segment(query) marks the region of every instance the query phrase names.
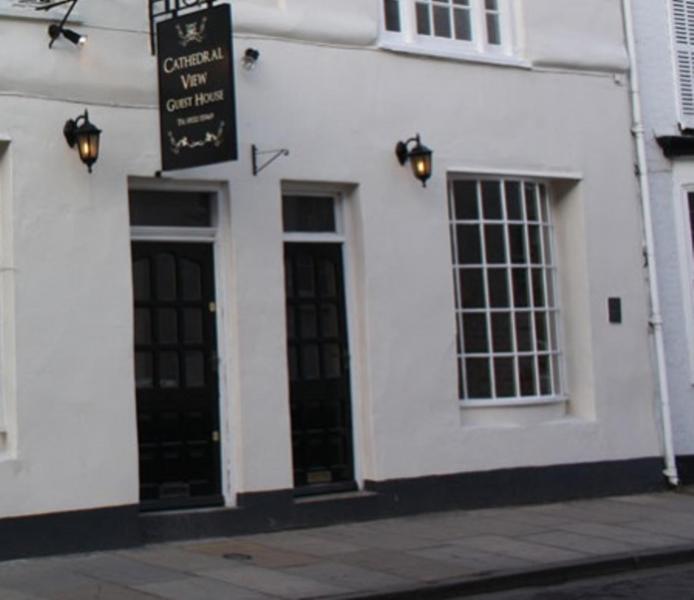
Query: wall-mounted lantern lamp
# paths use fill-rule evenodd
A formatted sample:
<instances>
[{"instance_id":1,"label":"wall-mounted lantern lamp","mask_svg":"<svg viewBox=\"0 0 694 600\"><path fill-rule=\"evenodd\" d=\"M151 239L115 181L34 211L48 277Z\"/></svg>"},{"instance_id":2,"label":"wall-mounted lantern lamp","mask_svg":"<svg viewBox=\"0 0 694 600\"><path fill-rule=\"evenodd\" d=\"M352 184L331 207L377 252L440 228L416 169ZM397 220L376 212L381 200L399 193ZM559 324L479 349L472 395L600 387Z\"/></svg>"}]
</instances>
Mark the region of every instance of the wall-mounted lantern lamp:
<instances>
[{"instance_id":1,"label":"wall-mounted lantern lamp","mask_svg":"<svg viewBox=\"0 0 694 600\"><path fill-rule=\"evenodd\" d=\"M99 154L99 146L101 130L89 121L88 112L86 109L84 114L79 116L75 119L69 119L65 124L63 132L68 145L73 149L76 144L80 158L84 164L86 164L90 173L92 172L92 165L97 161Z\"/></svg>"},{"instance_id":2,"label":"wall-mounted lantern lamp","mask_svg":"<svg viewBox=\"0 0 694 600\"><path fill-rule=\"evenodd\" d=\"M247 71L253 70L256 66L259 59L260 54L259 50L250 47L245 50L245 52L241 60L242 65Z\"/></svg>"},{"instance_id":3,"label":"wall-mounted lantern lamp","mask_svg":"<svg viewBox=\"0 0 694 600\"><path fill-rule=\"evenodd\" d=\"M409 139L404 142L401 141L397 143L395 150L396 155L400 164L404 166L408 159L409 159L414 175L418 180L422 182L423 187L426 187L426 181L431 177L432 171L432 150L422 144L421 145L419 133L414 137ZM409 144L413 144L412 149L408 149Z\"/></svg>"},{"instance_id":4,"label":"wall-mounted lantern lamp","mask_svg":"<svg viewBox=\"0 0 694 600\"><path fill-rule=\"evenodd\" d=\"M53 44L61 35L74 44L81 47L85 45L87 41L87 36L78 33L70 29L64 28L57 24L50 24L48 30L48 34L51 39L49 46L50 49L53 45Z\"/></svg>"}]
</instances>

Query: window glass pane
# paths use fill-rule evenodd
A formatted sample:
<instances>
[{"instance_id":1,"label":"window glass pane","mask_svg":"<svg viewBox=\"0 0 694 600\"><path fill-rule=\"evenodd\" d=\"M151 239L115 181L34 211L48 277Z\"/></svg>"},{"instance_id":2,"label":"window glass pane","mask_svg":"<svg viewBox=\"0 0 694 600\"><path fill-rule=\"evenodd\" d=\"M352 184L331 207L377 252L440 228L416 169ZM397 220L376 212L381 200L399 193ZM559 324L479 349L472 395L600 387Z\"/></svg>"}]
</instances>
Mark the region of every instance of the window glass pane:
<instances>
[{"instance_id":1,"label":"window glass pane","mask_svg":"<svg viewBox=\"0 0 694 600\"><path fill-rule=\"evenodd\" d=\"M541 395L548 395L552 393L550 363L550 359L548 355L540 355L538 358L539 380L540 384L540 391Z\"/></svg>"},{"instance_id":2,"label":"window glass pane","mask_svg":"<svg viewBox=\"0 0 694 600\"><path fill-rule=\"evenodd\" d=\"M202 296L202 272L199 264L191 260L183 258L181 261L181 292L184 301L193 301L200 300Z\"/></svg>"},{"instance_id":3,"label":"window glass pane","mask_svg":"<svg viewBox=\"0 0 694 600\"><path fill-rule=\"evenodd\" d=\"M485 0L485 8L488 10L497 10L498 8L497 1L499 0Z\"/></svg>"},{"instance_id":4,"label":"window glass pane","mask_svg":"<svg viewBox=\"0 0 694 600\"><path fill-rule=\"evenodd\" d=\"M511 262L516 263L526 263L525 242L525 238L524 227L521 225L512 225L508 227L509 233L509 242L510 246Z\"/></svg>"},{"instance_id":5,"label":"window glass pane","mask_svg":"<svg viewBox=\"0 0 694 600\"><path fill-rule=\"evenodd\" d=\"M177 310L170 308L166 308L157 310L158 340L161 343L174 343L178 340Z\"/></svg>"},{"instance_id":6,"label":"window glass pane","mask_svg":"<svg viewBox=\"0 0 694 600\"><path fill-rule=\"evenodd\" d=\"M489 44L494 45L501 45L501 35L500 30L499 15L494 13L487 13L486 17L487 33L487 40Z\"/></svg>"},{"instance_id":7,"label":"window glass pane","mask_svg":"<svg viewBox=\"0 0 694 600\"><path fill-rule=\"evenodd\" d=\"M285 232L332 232L336 231L334 199L332 196L312 196L284 195L282 199L283 207L283 223Z\"/></svg>"},{"instance_id":8,"label":"window glass pane","mask_svg":"<svg viewBox=\"0 0 694 600\"><path fill-rule=\"evenodd\" d=\"M539 220L537 206L536 189L536 185L531 183L526 183L525 186L526 213L526 219L529 221L535 221Z\"/></svg>"},{"instance_id":9,"label":"window glass pane","mask_svg":"<svg viewBox=\"0 0 694 600\"><path fill-rule=\"evenodd\" d=\"M469 41L472 40L472 31L470 11L465 9L454 9L455 38L459 40Z\"/></svg>"},{"instance_id":10,"label":"window glass pane","mask_svg":"<svg viewBox=\"0 0 694 600\"><path fill-rule=\"evenodd\" d=\"M530 313L524 312L517 312L515 316L516 328L516 336L517 350L521 352L532 351L532 343L531 322Z\"/></svg>"},{"instance_id":11,"label":"window glass pane","mask_svg":"<svg viewBox=\"0 0 694 600\"><path fill-rule=\"evenodd\" d=\"M543 269L532 269L533 303L535 307L542 307L545 305L544 288L545 290L544 281L544 273Z\"/></svg>"},{"instance_id":12,"label":"window glass pane","mask_svg":"<svg viewBox=\"0 0 694 600\"><path fill-rule=\"evenodd\" d=\"M342 375L340 349L339 345L335 344L323 344L323 351L324 377L327 379L331 379L338 378Z\"/></svg>"},{"instance_id":13,"label":"window glass pane","mask_svg":"<svg viewBox=\"0 0 694 600\"><path fill-rule=\"evenodd\" d=\"M134 226L169 226L192 227L212 227L211 204L212 194L203 192L152 191L130 190L129 197L130 224Z\"/></svg>"},{"instance_id":14,"label":"window glass pane","mask_svg":"<svg viewBox=\"0 0 694 600\"><path fill-rule=\"evenodd\" d=\"M497 397L510 397L516 395L515 387L514 358L496 358L494 361L494 379L496 387L496 393Z\"/></svg>"},{"instance_id":15,"label":"window glass pane","mask_svg":"<svg viewBox=\"0 0 694 600\"><path fill-rule=\"evenodd\" d=\"M133 262L133 277L134 299L137 301L146 301L150 299L151 290L150 281L150 263L148 258L141 258Z\"/></svg>"},{"instance_id":16,"label":"window glass pane","mask_svg":"<svg viewBox=\"0 0 694 600\"><path fill-rule=\"evenodd\" d=\"M463 315L464 341L465 353L483 353L488 351L487 334L487 328L486 315L483 313L468 313Z\"/></svg>"},{"instance_id":17,"label":"window glass pane","mask_svg":"<svg viewBox=\"0 0 694 600\"><path fill-rule=\"evenodd\" d=\"M136 388L140 389L153 387L153 362L152 353L148 352L135 352L135 370Z\"/></svg>"},{"instance_id":18,"label":"window glass pane","mask_svg":"<svg viewBox=\"0 0 694 600\"><path fill-rule=\"evenodd\" d=\"M508 282L507 269L489 269L488 274L488 279L490 303L491 307L500 307L504 308L509 306Z\"/></svg>"},{"instance_id":19,"label":"window glass pane","mask_svg":"<svg viewBox=\"0 0 694 600\"><path fill-rule=\"evenodd\" d=\"M314 380L320 378L320 367L319 348L317 344L303 344L301 347L301 367L302 375L304 380Z\"/></svg>"},{"instance_id":20,"label":"window glass pane","mask_svg":"<svg viewBox=\"0 0 694 600\"><path fill-rule=\"evenodd\" d=\"M542 252L540 227L536 225L528 225L528 237L530 258L530 262L534 264L542 264L542 260L541 256Z\"/></svg>"},{"instance_id":21,"label":"window glass pane","mask_svg":"<svg viewBox=\"0 0 694 600\"><path fill-rule=\"evenodd\" d=\"M525 307L529 306L529 301L527 281L527 269L513 269L512 274L514 303L516 307Z\"/></svg>"},{"instance_id":22,"label":"window glass pane","mask_svg":"<svg viewBox=\"0 0 694 600\"><path fill-rule=\"evenodd\" d=\"M339 333L338 315L337 308L334 304L321 304L321 315L320 320L322 337L337 337Z\"/></svg>"},{"instance_id":23,"label":"window glass pane","mask_svg":"<svg viewBox=\"0 0 694 600\"><path fill-rule=\"evenodd\" d=\"M494 352L511 352L512 350L511 313L492 313L491 317L492 321L493 349Z\"/></svg>"},{"instance_id":24,"label":"window glass pane","mask_svg":"<svg viewBox=\"0 0 694 600\"><path fill-rule=\"evenodd\" d=\"M316 338L318 333L317 324L317 315L315 305L300 305L299 310L300 334L302 338Z\"/></svg>"},{"instance_id":25,"label":"window glass pane","mask_svg":"<svg viewBox=\"0 0 694 600\"><path fill-rule=\"evenodd\" d=\"M543 312L535 312L535 333L537 349L541 351L547 351L551 350L549 343L547 327L547 313Z\"/></svg>"},{"instance_id":26,"label":"window glass pane","mask_svg":"<svg viewBox=\"0 0 694 600\"><path fill-rule=\"evenodd\" d=\"M468 397L472 399L482 399L491 397L491 389L489 367L489 359L482 359L472 358L466 360L466 366L468 393Z\"/></svg>"},{"instance_id":27,"label":"window glass pane","mask_svg":"<svg viewBox=\"0 0 694 600\"><path fill-rule=\"evenodd\" d=\"M176 299L176 269L175 260L173 256L169 254L160 254L156 256L156 277L157 299L165 301L172 301Z\"/></svg>"},{"instance_id":28,"label":"window glass pane","mask_svg":"<svg viewBox=\"0 0 694 600\"><path fill-rule=\"evenodd\" d=\"M135 344L147 344L151 343L151 318L149 309L141 308L136 308L134 316L134 330Z\"/></svg>"},{"instance_id":29,"label":"window glass pane","mask_svg":"<svg viewBox=\"0 0 694 600\"><path fill-rule=\"evenodd\" d=\"M442 6L435 4L433 8L434 24L434 32L437 37L452 38L450 16L450 8L446 5Z\"/></svg>"},{"instance_id":30,"label":"window glass pane","mask_svg":"<svg viewBox=\"0 0 694 600\"><path fill-rule=\"evenodd\" d=\"M478 225L460 225L457 227L458 257L458 264L479 264L482 262L480 233Z\"/></svg>"},{"instance_id":31,"label":"window glass pane","mask_svg":"<svg viewBox=\"0 0 694 600\"><path fill-rule=\"evenodd\" d=\"M184 343L201 343L203 340L203 317L201 309L193 308L185 308L183 312L183 321L184 325L183 336Z\"/></svg>"},{"instance_id":32,"label":"window glass pane","mask_svg":"<svg viewBox=\"0 0 694 600\"><path fill-rule=\"evenodd\" d=\"M197 388L205 386L205 379L204 356L202 352L194 351L196 352L186 352L185 357L186 381L187 388Z\"/></svg>"},{"instance_id":33,"label":"window glass pane","mask_svg":"<svg viewBox=\"0 0 694 600\"><path fill-rule=\"evenodd\" d=\"M483 276L483 269L460 269L460 286L463 303L463 308L477 308L484 307L485 303Z\"/></svg>"},{"instance_id":34,"label":"window glass pane","mask_svg":"<svg viewBox=\"0 0 694 600\"><path fill-rule=\"evenodd\" d=\"M471 219L475 220L478 219L477 181L455 181L453 184L453 191L455 211L455 218L459 220Z\"/></svg>"},{"instance_id":35,"label":"window glass pane","mask_svg":"<svg viewBox=\"0 0 694 600\"><path fill-rule=\"evenodd\" d=\"M416 2L416 15L417 33L421 35L431 35L431 28L429 6L429 2Z\"/></svg>"},{"instance_id":36,"label":"window glass pane","mask_svg":"<svg viewBox=\"0 0 694 600\"><path fill-rule=\"evenodd\" d=\"M519 357L519 376L521 388L521 396L532 396L536 395L534 371L535 373L535 359L532 357Z\"/></svg>"},{"instance_id":37,"label":"window glass pane","mask_svg":"<svg viewBox=\"0 0 694 600\"><path fill-rule=\"evenodd\" d=\"M159 386L162 388L178 388L180 383L179 368L179 358L177 352L170 352L161 352L159 356Z\"/></svg>"},{"instance_id":38,"label":"window glass pane","mask_svg":"<svg viewBox=\"0 0 694 600\"><path fill-rule=\"evenodd\" d=\"M399 32L401 28L400 25L399 4L398 0L384 0L385 25L386 31L392 31Z\"/></svg>"},{"instance_id":39,"label":"window glass pane","mask_svg":"<svg viewBox=\"0 0 694 600\"><path fill-rule=\"evenodd\" d=\"M485 230L486 260L489 263L506 263L505 244L504 227L500 225L486 225Z\"/></svg>"},{"instance_id":40,"label":"window glass pane","mask_svg":"<svg viewBox=\"0 0 694 600\"><path fill-rule=\"evenodd\" d=\"M500 183L497 181L483 181L481 186L482 194L484 218L491 220L500 220L502 217L501 202Z\"/></svg>"},{"instance_id":41,"label":"window glass pane","mask_svg":"<svg viewBox=\"0 0 694 600\"><path fill-rule=\"evenodd\" d=\"M507 217L508 220L522 220L522 218L520 184L514 181L507 181L505 184L505 194Z\"/></svg>"}]
</instances>

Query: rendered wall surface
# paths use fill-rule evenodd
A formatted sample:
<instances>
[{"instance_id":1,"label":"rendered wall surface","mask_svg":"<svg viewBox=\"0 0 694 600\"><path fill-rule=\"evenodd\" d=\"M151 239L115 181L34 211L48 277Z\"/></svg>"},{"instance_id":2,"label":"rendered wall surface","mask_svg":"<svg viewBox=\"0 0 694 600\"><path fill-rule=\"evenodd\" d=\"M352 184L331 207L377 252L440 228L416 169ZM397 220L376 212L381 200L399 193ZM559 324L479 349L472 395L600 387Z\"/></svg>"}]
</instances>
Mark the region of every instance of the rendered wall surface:
<instances>
[{"instance_id":1,"label":"rendered wall surface","mask_svg":"<svg viewBox=\"0 0 694 600\"><path fill-rule=\"evenodd\" d=\"M381 480L434 474L658 456L636 183L633 174L628 95L618 0L525 0L518 12L519 42L530 67L506 67L401 54L378 49L378 3L366 0L236 1L236 57L251 45L262 53L256 70L236 72L240 161L168 174L162 185L210 181L222 191L225 205L217 250L226 272L217 287L223 324L220 337L225 495L231 505L235 494L292 487L285 335L281 189L290 182L319 185L345 193L350 335L354 364L353 395L358 479ZM90 34L89 44L80 51L61 41L48 51L45 21L0 18L0 57L0 96L0 134L8 149L0 158L0 177L10 178L15 290L15 345L16 415L6 424L8 442L0 448L0 517L138 502L127 180L152 180L159 167L155 61L149 54L145 4L131 0L81 2L79 30ZM555 201L569 398L568 405L462 410L456 396L455 331L446 192L446 174L490 169L503 173L548 174ZM63 140L62 125L86 108L103 133L102 152L91 176ZM394 160L393 145L417 132L435 152L435 173L425 190ZM290 149L290 154L253 178L249 145ZM623 298L624 324L607 324L607 297Z\"/></svg>"},{"instance_id":2,"label":"rendered wall surface","mask_svg":"<svg viewBox=\"0 0 694 600\"><path fill-rule=\"evenodd\" d=\"M694 388L694 375L690 366L692 349L689 337L693 334L687 323L694 313L691 295L687 287L687 255L691 253L691 240L686 240L683 220L688 218L684 209L684 187L694 184L694 161L681 157L673 161L666 158L654 138L660 135L679 135L676 83L671 42L669 1L635 0L634 13L648 160L653 221L655 235L660 297L664 322L664 334L666 349L668 386L672 407L672 419L676 455L689 455L694 454Z\"/></svg>"}]
</instances>

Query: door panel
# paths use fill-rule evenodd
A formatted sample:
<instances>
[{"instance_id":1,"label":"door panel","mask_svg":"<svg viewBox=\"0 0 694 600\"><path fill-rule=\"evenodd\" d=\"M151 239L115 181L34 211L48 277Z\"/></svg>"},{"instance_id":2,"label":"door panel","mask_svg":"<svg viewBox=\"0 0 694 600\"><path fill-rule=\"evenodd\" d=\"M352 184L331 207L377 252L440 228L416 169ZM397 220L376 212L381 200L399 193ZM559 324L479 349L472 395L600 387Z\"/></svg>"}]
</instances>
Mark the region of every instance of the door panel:
<instances>
[{"instance_id":1,"label":"door panel","mask_svg":"<svg viewBox=\"0 0 694 600\"><path fill-rule=\"evenodd\" d=\"M351 411L349 380L349 358L342 261L342 249L340 244L313 243L285 243L285 260L288 363L289 370L294 480L297 493L313 493L354 488Z\"/></svg>"},{"instance_id":2,"label":"door panel","mask_svg":"<svg viewBox=\"0 0 694 600\"><path fill-rule=\"evenodd\" d=\"M220 483L218 380L216 370L216 332L214 308L214 274L212 245L199 243L174 243L134 242L132 246L134 310L135 369L140 469L140 497L143 510L217 504L221 502Z\"/></svg>"}]
</instances>

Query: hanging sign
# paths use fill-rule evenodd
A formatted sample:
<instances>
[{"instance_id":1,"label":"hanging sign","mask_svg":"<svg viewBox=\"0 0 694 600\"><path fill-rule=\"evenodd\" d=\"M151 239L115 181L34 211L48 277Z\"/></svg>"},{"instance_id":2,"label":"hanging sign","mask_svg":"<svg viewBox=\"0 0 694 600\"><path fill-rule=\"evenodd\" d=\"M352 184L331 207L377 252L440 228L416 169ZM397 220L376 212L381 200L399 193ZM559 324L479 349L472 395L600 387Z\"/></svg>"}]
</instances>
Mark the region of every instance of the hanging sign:
<instances>
[{"instance_id":1,"label":"hanging sign","mask_svg":"<svg viewBox=\"0 0 694 600\"><path fill-rule=\"evenodd\" d=\"M231 13L229 4L223 4L180 17L159 22L157 26L157 48L159 79L159 102L162 167L164 171L205 165L238 159L233 71Z\"/></svg>"}]
</instances>

